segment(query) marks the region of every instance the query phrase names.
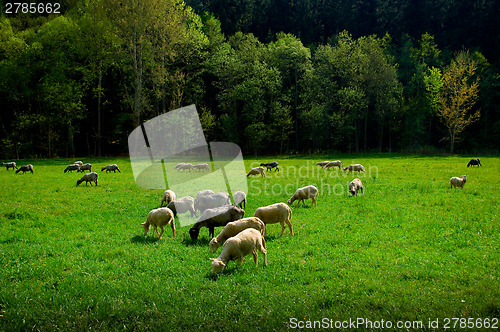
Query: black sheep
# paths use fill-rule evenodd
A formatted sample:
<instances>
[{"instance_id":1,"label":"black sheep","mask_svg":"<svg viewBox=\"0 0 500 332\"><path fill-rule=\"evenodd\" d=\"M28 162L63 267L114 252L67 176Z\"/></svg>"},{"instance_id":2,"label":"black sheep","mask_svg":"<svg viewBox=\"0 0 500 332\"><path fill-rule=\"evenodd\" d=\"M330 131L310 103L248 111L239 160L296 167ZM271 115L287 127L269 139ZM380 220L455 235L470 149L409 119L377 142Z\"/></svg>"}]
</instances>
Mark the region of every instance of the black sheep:
<instances>
[{"instance_id":1,"label":"black sheep","mask_svg":"<svg viewBox=\"0 0 500 332\"><path fill-rule=\"evenodd\" d=\"M476 159L471 159L467 165L467 167L471 166L472 167L475 165L483 167L482 166L480 162L480 159L478 158L474 158Z\"/></svg>"},{"instance_id":2,"label":"black sheep","mask_svg":"<svg viewBox=\"0 0 500 332\"><path fill-rule=\"evenodd\" d=\"M200 229L202 227L207 227L209 230L209 235L212 239L214 236L214 227L222 227L226 226L230 222L235 221L243 218L244 214L244 210L239 207L235 205L226 205L221 207L210 209L205 210L197 222L193 225L189 231L190 236L192 240L196 240L198 238Z\"/></svg>"},{"instance_id":3,"label":"black sheep","mask_svg":"<svg viewBox=\"0 0 500 332\"><path fill-rule=\"evenodd\" d=\"M261 163L260 166L262 166L266 167L268 171L274 168L276 168L275 170L279 171L278 164L278 162L277 162L273 161L275 162L265 163Z\"/></svg>"}]
</instances>

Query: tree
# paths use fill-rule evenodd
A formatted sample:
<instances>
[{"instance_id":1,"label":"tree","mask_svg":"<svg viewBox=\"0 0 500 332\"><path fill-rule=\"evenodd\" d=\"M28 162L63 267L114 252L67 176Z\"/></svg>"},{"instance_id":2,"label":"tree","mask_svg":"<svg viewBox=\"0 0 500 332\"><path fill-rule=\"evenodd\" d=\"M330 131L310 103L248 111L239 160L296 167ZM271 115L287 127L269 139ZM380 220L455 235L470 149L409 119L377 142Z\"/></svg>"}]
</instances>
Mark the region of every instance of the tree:
<instances>
[{"instance_id":1,"label":"tree","mask_svg":"<svg viewBox=\"0 0 500 332\"><path fill-rule=\"evenodd\" d=\"M464 130L468 126L479 119L481 111L477 110L472 114L468 113L473 110L479 94L479 78L475 77L477 68L477 64L470 56L468 52L461 51L443 71L441 79L442 81L442 87L436 93L436 84L428 84L428 89L430 96L435 95L430 100L435 100L437 94L437 113L441 120L447 128L448 134L447 138L450 142L450 153L453 154L455 143L460 140L460 135ZM435 70L431 75L438 76ZM437 78L433 79L438 82Z\"/></svg>"}]
</instances>

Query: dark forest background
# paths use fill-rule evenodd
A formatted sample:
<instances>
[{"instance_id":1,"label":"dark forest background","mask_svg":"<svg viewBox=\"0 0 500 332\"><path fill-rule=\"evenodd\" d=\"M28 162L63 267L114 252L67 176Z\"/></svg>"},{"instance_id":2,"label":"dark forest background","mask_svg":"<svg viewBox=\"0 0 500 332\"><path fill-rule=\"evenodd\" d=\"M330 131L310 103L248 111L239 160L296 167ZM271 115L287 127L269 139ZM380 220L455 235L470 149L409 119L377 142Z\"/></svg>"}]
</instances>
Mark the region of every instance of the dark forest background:
<instances>
[{"instance_id":1,"label":"dark forest background","mask_svg":"<svg viewBox=\"0 0 500 332\"><path fill-rule=\"evenodd\" d=\"M450 151L451 142L449 130L441 115L432 82L439 76L446 76L459 58L475 65L463 82L478 82L477 98L466 106L470 114L480 113L479 118L453 139L457 153L498 153L500 135L500 1L474 0L322 0L213 0L209 1L145 0L72 0L61 2L61 14L33 13L6 14L7 2L2 3L0 21L0 158L55 157L127 154L127 137L136 126L160 114L187 105L196 104L208 141L230 141L239 144L246 154L272 154L326 152L394 151L428 153Z\"/></svg>"}]
</instances>

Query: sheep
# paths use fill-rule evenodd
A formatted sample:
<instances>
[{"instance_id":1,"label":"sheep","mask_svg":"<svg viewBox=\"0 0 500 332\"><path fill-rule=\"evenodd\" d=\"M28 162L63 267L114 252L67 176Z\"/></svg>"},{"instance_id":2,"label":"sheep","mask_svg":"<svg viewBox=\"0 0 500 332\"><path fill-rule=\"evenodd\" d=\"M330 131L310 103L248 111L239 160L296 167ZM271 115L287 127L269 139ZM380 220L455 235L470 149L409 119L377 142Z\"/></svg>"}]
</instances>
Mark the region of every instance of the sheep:
<instances>
[{"instance_id":1,"label":"sheep","mask_svg":"<svg viewBox=\"0 0 500 332\"><path fill-rule=\"evenodd\" d=\"M275 172L278 171L279 171L278 164L278 162L274 161L275 162L267 163L261 163L260 166L262 166L266 167L267 171L271 170L271 169L275 168Z\"/></svg>"},{"instance_id":2,"label":"sheep","mask_svg":"<svg viewBox=\"0 0 500 332\"><path fill-rule=\"evenodd\" d=\"M471 166L472 167L475 165L483 167L482 166L480 162L480 159L478 158L474 158L476 159L471 159L467 165L467 167Z\"/></svg>"},{"instance_id":3,"label":"sheep","mask_svg":"<svg viewBox=\"0 0 500 332\"><path fill-rule=\"evenodd\" d=\"M163 207L161 208L154 209L149 212L147 217L146 222L140 224L144 227L144 236L147 236L149 229L152 224L155 232L159 235L160 240L164 232L164 226L168 226L170 223L173 233L173 238L175 238L175 227L174 214L169 208ZM158 233L157 227L160 227L162 233Z\"/></svg>"},{"instance_id":4,"label":"sheep","mask_svg":"<svg viewBox=\"0 0 500 332\"><path fill-rule=\"evenodd\" d=\"M329 162L329 163L324 165L323 168L325 169L333 167L338 167L340 170L343 163L341 162L343 161L338 160L336 161Z\"/></svg>"},{"instance_id":5,"label":"sheep","mask_svg":"<svg viewBox=\"0 0 500 332\"><path fill-rule=\"evenodd\" d=\"M242 191L238 191L234 193L233 196L234 203L242 208L246 208L247 199L246 197L246 193Z\"/></svg>"},{"instance_id":6,"label":"sheep","mask_svg":"<svg viewBox=\"0 0 500 332\"><path fill-rule=\"evenodd\" d=\"M329 163L331 162L329 161L324 161L320 162L317 162L315 165L322 167L323 167Z\"/></svg>"},{"instance_id":7,"label":"sheep","mask_svg":"<svg viewBox=\"0 0 500 332\"><path fill-rule=\"evenodd\" d=\"M180 163L178 164L173 168L179 170L179 166L180 167L183 165L185 165L185 163Z\"/></svg>"},{"instance_id":8,"label":"sheep","mask_svg":"<svg viewBox=\"0 0 500 332\"><path fill-rule=\"evenodd\" d=\"M70 172L75 170L77 171L80 169L80 165L76 164L71 164L73 165L68 165L64 171L64 173Z\"/></svg>"},{"instance_id":9,"label":"sheep","mask_svg":"<svg viewBox=\"0 0 500 332\"><path fill-rule=\"evenodd\" d=\"M355 178L354 180L350 182L348 188L349 188L349 192L353 195L351 196L356 196L359 189L363 194L363 185L360 179L359 178Z\"/></svg>"},{"instance_id":10,"label":"sheep","mask_svg":"<svg viewBox=\"0 0 500 332\"><path fill-rule=\"evenodd\" d=\"M258 167L252 168L246 176L249 177L250 175L254 175L261 174L262 177L266 177L265 176L264 170L265 171L264 167L260 167L262 166Z\"/></svg>"},{"instance_id":11,"label":"sheep","mask_svg":"<svg viewBox=\"0 0 500 332\"><path fill-rule=\"evenodd\" d=\"M287 205L283 203L276 203L268 206L260 207L255 211L254 216L258 218L263 221L265 225L277 223L281 223L282 230L280 236L282 236L284 232L285 228L285 224L288 225L290 232L292 236L294 235L292 226L291 222L292 214L291 208Z\"/></svg>"},{"instance_id":12,"label":"sheep","mask_svg":"<svg viewBox=\"0 0 500 332\"><path fill-rule=\"evenodd\" d=\"M72 164L78 164L76 165L82 166L83 164L83 162L81 161L76 161Z\"/></svg>"},{"instance_id":13,"label":"sheep","mask_svg":"<svg viewBox=\"0 0 500 332\"><path fill-rule=\"evenodd\" d=\"M295 200L298 200L298 206L302 200L303 204L304 206L305 204L305 200L308 199L312 199L312 203L316 206L316 199L318 196L318 189L314 186L310 185L305 187L297 189L297 190L293 195L287 202L290 206Z\"/></svg>"},{"instance_id":14,"label":"sheep","mask_svg":"<svg viewBox=\"0 0 500 332\"><path fill-rule=\"evenodd\" d=\"M216 237L212 238L209 244L209 248L211 252L216 252L220 245L224 243L227 239L236 235L242 231L246 229L251 228L258 230L261 234L265 234L265 225L263 221L256 217L250 217L231 222L228 223L223 229Z\"/></svg>"},{"instance_id":15,"label":"sheep","mask_svg":"<svg viewBox=\"0 0 500 332\"><path fill-rule=\"evenodd\" d=\"M237 206L233 205L227 205L225 206L219 207L205 210L195 224L190 228L189 233L192 240L196 240L198 238L200 229L202 227L207 227L209 230L209 235L211 239L214 235L214 227L221 227L227 225L229 222L241 219L244 215L244 210Z\"/></svg>"},{"instance_id":16,"label":"sheep","mask_svg":"<svg viewBox=\"0 0 500 332\"><path fill-rule=\"evenodd\" d=\"M76 187L84 181L86 182L86 184L87 186L89 181L92 187L92 182L96 182L95 183L97 187L98 181L98 174L95 172L90 172L92 173L87 173L79 180L77 182Z\"/></svg>"},{"instance_id":17,"label":"sheep","mask_svg":"<svg viewBox=\"0 0 500 332\"><path fill-rule=\"evenodd\" d=\"M25 173L26 172L31 171L29 172L34 173L33 166L32 164L27 164L29 165L24 165L19 168L16 170L16 174L20 172L21 171L22 171L24 175Z\"/></svg>"},{"instance_id":18,"label":"sheep","mask_svg":"<svg viewBox=\"0 0 500 332\"><path fill-rule=\"evenodd\" d=\"M203 164L198 164L193 166L193 168L199 170L201 173L201 170L205 170L209 171L211 170L208 164L209 163L201 163Z\"/></svg>"},{"instance_id":19,"label":"sheep","mask_svg":"<svg viewBox=\"0 0 500 332\"><path fill-rule=\"evenodd\" d=\"M161 199L160 207L162 207L164 201L167 205L170 203L170 202L176 199L176 197L175 193L171 190L165 190L162 196L162 201Z\"/></svg>"},{"instance_id":20,"label":"sheep","mask_svg":"<svg viewBox=\"0 0 500 332\"><path fill-rule=\"evenodd\" d=\"M78 171L78 172L91 171L92 165L90 163L86 163L86 164L81 165Z\"/></svg>"},{"instance_id":21,"label":"sheep","mask_svg":"<svg viewBox=\"0 0 500 332\"><path fill-rule=\"evenodd\" d=\"M365 173L366 175L366 172L364 168L361 164L353 164L348 166L344 168L343 167L343 171L353 172L358 171L358 173L359 175L361 171Z\"/></svg>"},{"instance_id":22,"label":"sheep","mask_svg":"<svg viewBox=\"0 0 500 332\"><path fill-rule=\"evenodd\" d=\"M168 203L167 207L173 212L175 218L177 215L177 213L184 213L189 211L191 215L191 217L195 217L197 216L194 209L194 198L190 196L186 196L172 201Z\"/></svg>"},{"instance_id":23,"label":"sheep","mask_svg":"<svg viewBox=\"0 0 500 332\"><path fill-rule=\"evenodd\" d=\"M230 199L229 194L222 192L216 193L202 196L195 200L194 205L195 211L199 211L202 213L207 209L214 208L226 205L230 205L231 203Z\"/></svg>"},{"instance_id":24,"label":"sheep","mask_svg":"<svg viewBox=\"0 0 500 332\"><path fill-rule=\"evenodd\" d=\"M450 189L454 187L458 187L463 188L466 182L466 179L467 175L462 175L462 178L456 177L454 177L450 178Z\"/></svg>"},{"instance_id":25,"label":"sheep","mask_svg":"<svg viewBox=\"0 0 500 332\"><path fill-rule=\"evenodd\" d=\"M185 163L183 164L178 167L177 168L178 171L183 170L183 171L186 170L190 171L194 169L193 168L194 166L190 163Z\"/></svg>"},{"instance_id":26,"label":"sheep","mask_svg":"<svg viewBox=\"0 0 500 332\"><path fill-rule=\"evenodd\" d=\"M14 170L14 169L18 169L18 167L17 167L15 162L10 162L6 163L2 162L1 165L2 166L6 166L6 170L8 171L10 167L11 168Z\"/></svg>"},{"instance_id":27,"label":"sheep","mask_svg":"<svg viewBox=\"0 0 500 332\"><path fill-rule=\"evenodd\" d=\"M101 168L101 172L104 171L108 172L106 173L113 171L115 174L117 170L120 174L121 172L117 164L110 164Z\"/></svg>"},{"instance_id":28,"label":"sheep","mask_svg":"<svg viewBox=\"0 0 500 332\"><path fill-rule=\"evenodd\" d=\"M196 198L197 201L200 197L210 195L215 193L212 190L208 189L207 190L203 190L198 192Z\"/></svg>"},{"instance_id":29,"label":"sheep","mask_svg":"<svg viewBox=\"0 0 500 332\"><path fill-rule=\"evenodd\" d=\"M235 236L227 239L223 246L222 251L218 258L210 258L212 261L212 274L215 274L223 270L231 260L238 260L239 267L243 263L244 257L252 253L256 266L258 266L258 261L257 250L263 254L264 258L264 266L267 266L267 253L265 240L260 232L252 228L246 229Z\"/></svg>"}]
</instances>

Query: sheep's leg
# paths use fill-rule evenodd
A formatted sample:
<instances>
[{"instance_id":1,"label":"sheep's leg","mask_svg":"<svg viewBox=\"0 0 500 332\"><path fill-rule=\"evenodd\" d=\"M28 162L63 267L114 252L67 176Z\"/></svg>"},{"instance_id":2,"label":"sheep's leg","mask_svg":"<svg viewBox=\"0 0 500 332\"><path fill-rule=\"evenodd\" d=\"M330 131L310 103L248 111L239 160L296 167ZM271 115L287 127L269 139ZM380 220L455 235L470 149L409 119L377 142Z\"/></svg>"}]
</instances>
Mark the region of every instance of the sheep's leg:
<instances>
[{"instance_id":1,"label":"sheep's leg","mask_svg":"<svg viewBox=\"0 0 500 332\"><path fill-rule=\"evenodd\" d=\"M286 220L286 222L289 228L290 232L292 236L294 235L291 222L288 220ZM283 228L284 230L284 227Z\"/></svg>"},{"instance_id":2,"label":"sheep's leg","mask_svg":"<svg viewBox=\"0 0 500 332\"><path fill-rule=\"evenodd\" d=\"M260 250L262 253L264 257L264 266L267 266L267 251L265 247L261 247Z\"/></svg>"},{"instance_id":3,"label":"sheep's leg","mask_svg":"<svg viewBox=\"0 0 500 332\"><path fill-rule=\"evenodd\" d=\"M171 226L173 234L173 238L175 238L175 223L173 219L171 222Z\"/></svg>"},{"instance_id":4,"label":"sheep's leg","mask_svg":"<svg viewBox=\"0 0 500 332\"><path fill-rule=\"evenodd\" d=\"M214 226L209 226L209 237L212 238L214 237Z\"/></svg>"},{"instance_id":5,"label":"sheep's leg","mask_svg":"<svg viewBox=\"0 0 500 332\"><path fill-rule=\"evenodd\" d=\"M161 239L164 232L164 227L162 226L160 226L161 232L159 235L159 239Z\"/></svg>"},{"instance_id":6,"label":"sheep's leg","mask_svg":"<svg viewBox=\"0 0 500 332\"><path fill-rule=\"evenodd\" d=\"M238 264L240 268L244 260L244 258L241 254L238 258Z\"/></svg>"},{"instance_id":7,"label":"sheep's leg","mask_svg":"<svg viewBox=\"0 0 500 332\"><path fill-rule=\"evenodd\" d=\"M254 247L254 251L253 249L252 253L254 260L255 265L258 266L258 258L256 249Z\"/></svg>"},{"instance_id":8,"label":"sheep's leg","mask_svg":"<svg viewBox=\"0 0 500 332\"><path fill-rule=\"evenodd\" d=\"M313 202L314 206L318 206L316 204L316 200L313 196L312 198L312 204Z\"/></svg>"},{"instance_id":9,"label":"sheep's leg","mask_svg":"<svg viewBox=\"0 0 500 332\"><path fill-rule=\"evenodd\" d=\"M284 222L282 222L280 223L282 227L282 231L281 232L280 237L283 235L285 228Z\"/></svg>"}]
</instances>

